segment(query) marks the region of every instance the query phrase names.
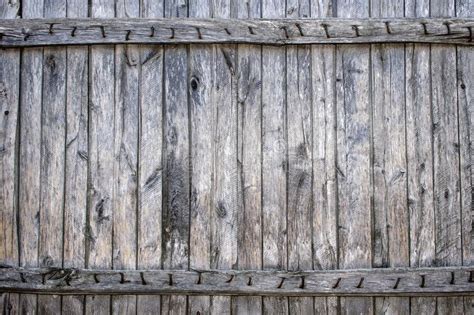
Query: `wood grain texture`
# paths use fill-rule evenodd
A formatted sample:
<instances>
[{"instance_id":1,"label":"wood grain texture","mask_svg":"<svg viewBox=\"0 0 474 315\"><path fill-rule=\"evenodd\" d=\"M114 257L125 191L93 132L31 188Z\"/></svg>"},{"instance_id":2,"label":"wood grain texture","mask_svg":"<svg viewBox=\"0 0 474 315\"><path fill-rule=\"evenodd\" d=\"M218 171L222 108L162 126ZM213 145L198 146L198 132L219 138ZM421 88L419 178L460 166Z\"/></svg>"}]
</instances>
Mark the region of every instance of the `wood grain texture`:
<instances>
[{"instance_id":1,"label":"wood grain texture","mask_svg":"<svg viewBox=\"0 0 474 315\"><path fill-rule=\"evenodd\" d=\"M474 54L473 50L465 49L461 47L457 47L457 88L458 108L460 155L460 164L461 208L462 210L461 217L463 265L471 266L474 262L473 250L474 251L472 223L473 214L472 209L472 189L473 179L472 162L474 157L473 153L474 117L474 80L472 76L474 69ZM472 16L474 13L474 5L469 1L460 0L456 2L456 16ZM464 312L468 313L473 311L473 300L469 298L464 298Z\"/></svg>"},{"instance_id":2,"label":"wood grain texture","mask_svg":"<svg viewBox=\"0 0 474 315\"><path fill-rule=\"evenodd\" d=\"M415 267L431 266L434 262L435 256L434 213L433 184L433 159L432 154L433 150L432 127L431 98L430 59L430 45L406 45L406 111L408 184L408 204L410 215L410 266ZM405 0L405 17L429 17L429 0L417 1ZM415 313L434 313L436 306L436 298L412 298L410 312Z\"/></svg>"},{"instance_id":3,"label":"wood grain texture","mask_svg":"<svg viewBox=\"0 0 474 315\"><path fill-rule=\"evenodd\" d=\"M139 50L140 54L140 67L139 122L138 201L138 220L137 233L138 237L137 252L137 269L160 269L162 264L162 227L163 153L163 46L141 46ZM137 314L154 314L161 310L161 298L157 296L137 296ZM159 18L164 16L164 3L160 1L146 1L141 2L141 18Z\"/></svg>"},{"instance_id":4,"label":"wood grain texture","mask_svg":"<svg viewBox=\"0 0 474 315\"><path fill-rule=\"evenodd\" d=\"M320 44L383 43L389 42L408 43L416 42L473 45L471 30L474 26L473 18L403 19L371 19L363 18L343 19L339 18L323 19L283 19L279 18L259 19L145 19L58 19L38 20L32 19L0 20L0 47L19 47L57 45L116 44L124 43L129 44L147 43L152 44L179 44L240 43L277 45ZM285 8L278 5L279 10Z\"/></svg>"},{"instance_id":5,"label":"wood grain texture","mask_svg":"<svg viewBox=\"0 0 474 315\"><path fill-rule=\"evenodd\" d=\"M283 270L288 268L287 253L287 175L288 165L287 154L286 97L286 48L263 46L262 51L262 205L263 261L262 267L266 270ZM285 1L281 0L262 1L262 18L284 18L286 14L285 9ZM263 314L286 314L288 310L288 298L263 298Z\"/></svg>"},{"instance_id":6,"label":"wood grain texture","mask_svg":"<svg viewBox=\"0 0 474 315\"><path fill-rule=\"evenodd\" d=\"M385 44L371 46L372 109L373 173L373 255L372 262L374 267L394 267L409 266L410 249L409 238L409 217L407 197L406 125L405 120L406 111L405 104L405 45ZM371 2L371 18L404 17L404 1L390 1L378 2ZM409 298L389 298L375 298L375 313L409 313L410 304Z\"/></svg>"},{"instance_id":7,"label":"wood grain texture","mask_svg":"<svg viewBox=\"0 0 474 315\"><path fill-rule=\"evenodd\" d=\"M110 46L91 47L89 58L89 78L90 82L89 101L89 174L87 227L86 258L86 267L112 269L112 235L114 191L115 167L115 156L114 152L115 136L115 64L114 47ZM111 310L111 296L86 296L86 314L108 314ZM113 1L102 1L96 0L91 2L90 13L93 18L115 17L115 7Z\"/></svg>"},{"instance_id":8,"label":"wood grain texture","mask_svg":"<svg viewBox=\"0 0 474 315\"><path fill-rule=\"evenodd\" d=\"M0 219L0 227L2 232L0 235L0 260L10 264L17 265L19 261L18 234L18 177L16 176L18 171L19 117L19 105L20 97L19 93L20 83L20 50L15 50L9 51L2 51L2 57L0 61L0 144L1 151L0 156L0 203L1 214ZM18 313L19 301L19 294L13 294L5 293L0 295L0 308L5 313ZM19 2L14 1L10 3L6 1L0 2L0 18L4 19L17 18L19 14Z\"/></svg>"},{"instance_id":9,"label":"wood grain texture","mask_svg":"<svg viewBox=\"0 0 474 315\"><path fill-rule=\"evenodd\" d=\"M445 45L431 45L431 83L433 123L433 138L435 227L435 265L462 265L461 193L460 188L460 155L457 89L457 58L456 47ZM455 0L444 1L430 0L430 15L434 17L451 15L455 17ZM437 298L437 311L441 313L462 313L463 303L463 298Z\"/></svg>"},{"instance_id":10,"label":"wood grain texture","mask_svg":"<svg viewBox=\"0 0 474 315\"><path fill-rule=\"evenodd\" d=\"M65 172L64 231L63 266L67 268L85 268L86 246L86 230L87 200L88 160L89 149L88 144L88 83L88 47L67 47L66 52L67 56L66 99L66 123ZM85 296L76 295L74 296L64 296L62 300L62 313L71 314L84 314ZM83 0L67 1L67 17L88 17L88 2Z\"/></svg>"},{"instance_id":11,"label":"wood grain texture","mask_svg":"<svg viewBox=\"0 0 474 315\"><path fill-rule=\"evenodd\" d=\"M337 159L336 163L338 187L338 230L339 268L358 268L371 266L372 252L371 243L372 209L372 188L373 178L370 170L372 162L371 157L371 117L372 103L369 95L371 90L370 79L370 47L351 45L337 47L336 67L337 109ZM346 18L351 17L369 17L368 1L362 0L338 1L337 16ZM373 304L371 298L348 298L341 300L341 311L345 313L373 313Z\"/></svg>"},{"instance_id":12,"label":"wood grain texture","mask_svg":"<svg viewBox=\"0 0 474 315\"><path fill-rule=\"evenodd\" d=\"M336 161L336 79L335 66L336 47L332 45L311 45L312 65L312 99L313 157L312 161L313 175L313 215L312 219L313 239L313 269L336 269L338 265L338 225L337 202ZM311 18L329 18L335 16L335 3L329 0L311 1ZM339 298L315 298L314 310L315 314L336 314L338 310Z\"/></svg>"},{"instance_id":13,"label":"wood grain texture","mask_svg":"<svg viewBox=\"0 0 474 315\"><path fill-rule=\"evenodd\" d=\"M62 294L78 293L97 294L110 294L123 295L132 294L227 295L256 295L271 296L273 300L279 297L286 300L286 296L375 296L424 296L428 295L439 296L470 296L474 295L472 277L473 272L472 267L403 268L363 269L350 270L302 271L292 272L288 271L216 270L105 270L45 268L24 268L4 266L0 273L0 289L15 292L32 292ZM267 303L275 301L266 297ZM347 309L346 313L354 310ZM250 277L252 281L248 285Z\"/></svg>"},{"instance_id":14,"label":"wood grain texture","mask_svg":"<svg viewBox=\"0 0 474 315\"><path fill-rule=\"evenodd\" d=\"M138 193L138 159L139 115L140 73L141 69L139 49L137 45L116 45L115 50L115 138L114 149L116 176L114 180L113 215L113 236L112 245L113 249L112 256L114 269L135 269L137 260L137 227ZM132 295L112 297L112 313L127 314L136 314L136 297ZM140 14L140 2L136 1L116 2L116 17L133 17L138 18Z\"/></svg>"},{"instance_id":15,"label":"wood grain texture","mask_svg":"<svg viewBox=\"0 0 474 315\"><path fill-rule=\"evenodd\" d=\"M310 46L293 46L287 48L286 59L286 88L287 111L286 115L287 127L287 157L288 161L287 180L287 211L288 251L287 256L288 270L313 269L312 244L312 216L313 212L312 185L312 159L313 147L312 139L312 85L311 68L312 62ZM286 9L286 17L310 17L310 0L287 0ZM289 298L289 308L292 314L313 314L314 302L313 298Z\"/></svg>"},{"instance_id":16,"label":"wood grain texture","mask_svg":"<svg viewBox=\"0 0 474 315\"><path fill-rule=\"evenodd\" d=\"M20 89L20 153L19 160L19 200L18 204L19 210L19 266L38 266L40 217L41 163L41 126L43 66L43 48L34 49L23 49L21 58ZM43 18L44 4L42 0L34 1L22 1L22 18ZM20 295L20 301L19 312L33 313L37 311L37 295Z\"/></svg>"},{"instance_id":17,"label":"wood grain texture","mask_svg":"<svg viewBox=\"0 0 474 315\"><path fill-rule=\"evenodd\" d=\"M225 45L213 46L215 58L214 64L215 78L213 87L214 101L215 124L213 129L215 142L214 161L214 179L213 208L211 214L211 269L235 269L237 265L237 218L238 206L237 191L238 183L237 144L237 100L236 57L237 45ZM231 314L231 297L216 296L211 298L211 313L220 314ZM233 1L214 2L213 11L213 17L223 19L231 18L231 8Z\"/></svg>"},{"instance_id":18,"label":"wood grain texture","mask_svg":"<svg viewBox=\"0 0 474 315\"><path fill-rule=\"evenodd\" d=\"M189 48L188 90L190 111L191 144L191 189L190 256L190 268L211 268L211 246L212 239L211 235L214 225L212 220L215 207L213 198L214 192L214 174L215 142L214 138L216 105L214 94L215 69L215 48L210 45L196 45ZM211 297L205 296L189 297L189 304L188 311L192 314L211 314ZM195 2L190 3L189 12L189 17L211 17L212 5L208 0L201 3Z\"/></svg>"},{"instance_id":19,"label":"wood grain texture","mask_svg":"<svg viewBox=\"0 0 474 315\"><path fill-rule=\"evenodd\" d=\"M237 134L237 152L238 168L237 172L238 186L238 201L237 224L238 228L237 235L237 269L243 269L249 268L258 270L262 268L262 214L261 210L262 192L262 128L261 124L262 78L261 66L262 58L262 50L261 46L245 45L238 45L237 50L236 75L237 85L238 127ZM262 314L262 297L234 297L232 300L233 314ZM236 1L237 18L261 18L261 0L253 1Z\"/></svg>"},{"instance_id":20,"label":"wood grain texture","mask_svg":"<svg viewBox=\"0 0 474 315\"><path fill-rule=\"evenodd\" d=\"M162 263L164 268L177 269L185 269L189 267L190 209L190 153L189 120L188 87L188 57L187 48L183 45L175 45L164 48L164 112L163 116L164 130L163 138L164 148L164 173L165 185L163 189L163 219L162 224L163 234ZM185 296L162 297L162 313L186 314L189 302ZM187 17L188 5L186 0L168 0L164 1L165 9L165 17Z\"/></svg>"}]
</instances>

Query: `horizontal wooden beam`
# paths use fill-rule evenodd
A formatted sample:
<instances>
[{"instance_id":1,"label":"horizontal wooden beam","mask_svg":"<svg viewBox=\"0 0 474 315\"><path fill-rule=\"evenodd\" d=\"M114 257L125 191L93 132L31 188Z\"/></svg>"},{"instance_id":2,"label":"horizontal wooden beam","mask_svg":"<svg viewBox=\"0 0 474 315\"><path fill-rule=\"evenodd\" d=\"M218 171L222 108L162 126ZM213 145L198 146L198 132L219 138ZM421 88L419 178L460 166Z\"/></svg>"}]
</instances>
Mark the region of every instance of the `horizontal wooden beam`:
<instances>
[{"instance_id":1,"label":"horizontal wooden beam","mask_svg":"<svg viewBox=\"0 0 474 315\"><path fill-rule=\"evenodd\" d=\"M33 269L7 267L0 269L0 292L11 292L49 294L161 294L212 295L251 295L274 296L453 296L474 295L474 266L470 267L454 267L411 269L410 268L320 271L287 272L283 271L241 271L195 270L191 271L161 270L128 271L120 270L89 270L46 268Z\"/></svg>"},{"instance_id":2,"label":"horizontal wooden beam","mask_svg":"<svg viewBox=\"0 0 474 315\"><path fill-rule=\"evenodd\" d=\"M334 18L330 19L275 19L271 20L261 19L244 20L230 19L86 19L22 19L0 20L0 47L44 46L49 45L117 44L178 44L201 43L237 43L279 45L294 44L334 44L357 43L440 43L473 45L474 19L438 18L408 19L347 19Z\"/></svg>"}]
</instances>

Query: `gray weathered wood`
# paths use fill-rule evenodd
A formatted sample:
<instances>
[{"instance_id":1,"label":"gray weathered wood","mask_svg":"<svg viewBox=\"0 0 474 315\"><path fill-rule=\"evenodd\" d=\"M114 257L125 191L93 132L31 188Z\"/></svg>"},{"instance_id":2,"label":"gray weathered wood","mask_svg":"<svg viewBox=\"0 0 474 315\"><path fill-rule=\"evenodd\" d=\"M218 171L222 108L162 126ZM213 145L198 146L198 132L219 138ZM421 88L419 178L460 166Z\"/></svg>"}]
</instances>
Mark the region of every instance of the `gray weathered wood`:
<instances>
[{"instance_id":1,"label":"gray weathered wood","mask_svg":"<svg viewBox=\"0 0 474 315\"><path fill-rule=\"evenodd\" d=\"M238 171L237 169L239 203L237 217L238 221L237 242L237 269L262 269L262 212L261 208L262 186L261 174L262 166L261 161L262 137L261 119L262 79L261 67L262 55L262 50L261 46L245 45L237 45L237 62L236 69L238 117L237 146ZM232 301L233 313L238 314L262 314L262 297L234 297ZM236 1L237 9L237 18L261 18L261 0L247 1Z\"/></svg>"},{"instance_id":2,"label":"gray weathered wood","mask_svg":"<svg viewBox=\"0 0 474 315\"><path fill-rule=\"evenodd\" d=\"M183 45L175 45L164 48L164 105L163 123L164 127L164 163L163 212L162 231L163 242L162 263L164 268L175 269L184 269L189 267L189 250L190 224L189 220L190 198L190 170L189 151L190 147L189 128L188 83L187 67L188 59L187 48ZM162 313L186 314L188 305L186 297L180 296L176 297L162 297ZM165 8L165 17L187 17L188 3L184 0L166 0L164 4Z\"/></svg>"},{"instance_id":3,"label":"gray weathered wood","mask_svg":"<svg viewBox=\"0 0 474 315\"><path fill-rule=\"evenodd\" d=\"M312 195L312 155L313 151L312 142L312 107L311 46L292 46L287 48L286 57L286 92L287 108L286 117L287 125L288 169L287 173L288 197L287 203L288 257L288 270L308 270L313 268L312 245L312 214L314 209ZM310 13L310 0L287 0L287 18L309 17ZM292 314L313 314L314 299L305 297L299 298L289 298L289 308Z\"/></svg>"},{"instance_id":4,"label":"gray weathered wood","mask_svg":"<svg viewBox=\"0 0 474 315\"><path fill-rule=\"evenodd\" d=\"M88 47L67 47L66 110L66 124L65 175L64 232L63 266L67 268L85 268L86 219L87 207L88 133ZM67 314L84 314L85 297L80 295L74 296L64 296L62 300L62 313ZM88 17L88 2L84 0L67 1L67 17Z\"/></svg>"},{"instance_id":5,"label":"gray weathered wood","mask_svg":"<svg viewBox=\"0 0 474 315\"><path fill-rule=\"evenodd\" d=\"M335 61L336 47L332 45L312 45L312 92L313 156L312 162L313 174L313 222L312 226L313 232L313 263L314 269L336 269L338 265L338 251L337 236L338 232L337 219L337 193L336 170L336 101L335 86L336 82L335 69ZM315 314L336 314L340 300L335 297L315 298L314 310ZM318 18L334 17L333 1L329 0L311 2L311 18Z\"/></svg>"},{"instance_id":6,"label":"gray weathered wood","mask_svg":"<svg viewBox=\"0 0 474 315\"><path fill-rule=\"evenodd\" d=\"M287 157L286 100L286 47L277 47L263 46L262 51L262 226L262 242L263 256L262 268L268 270L284 270L288 267L287 252L287 172L288 168ZM279 298L263 298L263 314L288 314L288 298L281 297ZM285 0L273 0L271 1L262 1L262 18L285 18Z\"/></svg>"},{"instance_id":7,"label":"gray weathered wood","mask_svg":"<svg viewBox=\"0 0 474 315\"><path fill-rule=\"evenodd\" d=\"M39 266L52 267L62 266L64 226L63 222L65 175L64 170L66 139L66 71L67 59L65 47L46 47L43 52L43 76L41 120L41 172L40 209L39 262ZM61 312L61 298L57 296L38 296L38 312L56 314ZM44 18L62 18L66 16L66 0L44 1Z\"/></svg>"},{"instance_id":8,"label":"gray weathered wood","mask_svg":"<svg viewBox=\"0 0 474 315\"><path fill-rule=\"evenodd\" d=\"M337 160L336 164L338 188L338 232L339 268L366 268L371 266L372 251L371 240L372 175L371 168L371 115L372 103L369 95L371 90L370 79L370 46L363 46L350 45L338 47L336 53L336 68L337 132ZM368 0L346 0L338 2L337 17L354 17L364 18L369 16ZM358 313L371 313L373 309L373 301L369 298L345 298L340 301L341 307L345 312Z\"/></svg>"},{"instance_id":9,"label":"gray weathered wood","mask_svg":"<svg viewBox=\"0 0 474 315\"><path fill-rule=\"evenodd\" d=\"M41 179L40 167L41 155L41 116L42 100L43 48L32 48L22 50L20 81L20 149L18 174L19 178L19 200L18 204L19 218L19 266L38 266L39 262L38 256L39 250L40 201ZM22 4L22 18L43 18L44 1L24 0ZM36 313L37 309L37 295L20 295L19 313Z\"/></svg>"},{"instance_id":10,"label":"gray weathered wood","mask_svg":"<svg viewBox=\"0 0 474 315\"><path fill-rule=\"evenodd\" d=\"M214 90L215 58L213 45L197 45L189 48L188 90L190 111L191 144L191 214L190 245L190 268L211 268L211 231L213 212L215 212L213 196L214 188L213 180L214 176L214 154L215 146L214 142L215 114L216 110L215 105ZM207 296L189 297L189 304L188 311L192 314L210 314L211 298ZM212 5L207 1L203 3L195 2L190 2L189 16L193 18L200 17L211 17Z\"/></svg>"},{"instance_id":11,"label":"gray weathered wood","mask_svg":"<svg viewBox=\"0 0 474 315\"><path fill-rule=\"evenodd\" d=\"M415 44L406 46L405 56L406 60L406 109L407 151L408 206L410 214L410 267L423 267L432 265L435 259L433 179L432 137L430 64L430 45ZM418 1L405 0L405 16L425 18L429 16L429 0ZM412 298L410 312L415 313L435 313L436 298Z\"/></svg>"},{"instance_id":12,"label":"gray weathered wood","mask_svg":"<svg viewBox=\"0 0 474 315\"><path fill-rule=\"evenodd\" d=\"M437 265L462 265L462 234L460 178L460 154L457 93L457 55L455 46L447 45L431 45L431 84L433 123L433 139L435 227L435 257ZM456 15L456 0L443 1L431 0L430 5L430 16L435 17ZM437 298L437 312L442 313L462 313L463 298Z\"/></svg>"},{"instance_id":13,"label":"gray weathered wood","mask_svg":"<svg viewBox=\"0 0 474 315\"><path fill-rule=\"evenodd\" d=\"M139 131L138 200L138 220L137 233L138 237L137 252L137 269L159 269L162 264L162 219L163 157L163 117L162 113L163 103L163 46L140 46L140 65L141 69L139 75L140 88ZM151 314L159 312L161 308L161 300L159 296L138 296L137 301L137 314ZM159 18L164 16L164 3L160 1L146 0L141 3L141 17L146 18Z\"/></svg>"},{"instance_id":14,"label":"gray weathered wood","mask_svg":"<svg viewBox=\"0 0 474 315\"><path fill-rule=\"evenodd\" d=\"M89 149L88 164L89 172L86 258L86 268L112 268L112 233L114 192L115 164L114 144L115 130L115 68L114 47L110 46L90 47L89 64L89 78L90 82L89 101ZM96 313L101 314L108 314L111 310L111 296L86 296L86 314ZM91 2L91 18L111 18L115 16L115 4L111 1L100 1L96 0Z\"/></svg>"},{"instance_id":15,"label":"gray weathered wood","mask_svg":"<svg viewBox=\"0 0 474 315\"><path fill-rule=\"evenodd\" d=\"M155 19L40 19L0 20L0 47L36 46L49 45L67 45L135 43L164 44L203 43L239 43L281 45L292 44L367 43L400 42L405 43L417 42L473 45L472 34L474 20L470 18L405 19L401 18L385 19L369 19L365 18L355 19L280 19L285 16L273 16L273 19ZM277 8L284 9L279 3Z\"/></svg>"},{"instance_id":16,"label":"gray weathered wood","mask_svg":"<svg viewBox=\"0 0 474 315\"><path fill-rule=\"evenodd\" d=\"M18 235L18 183L17 170L19 135L18 131L19 123L19 101L20 97L19 93L20 83L20 50L15 49L10 51L2 51L2 57L0 61L0 148L0 187L0 207L2 214L0 218L0 228L2 232L0 235L0 260L10 264L17 265L19 260ZM19 294L5 294L0 295L0 308L5 312L18 313ZM13 1L10 3L3 0L0 4L0 18L4 19L13 18L17 18L19 11L19 2Z\"/></svg>"},{"instance_id":17,"label":"gray weathered wood","mask_svg":"<svg viewBox=\"0 0 474 315\"><path fill-rule=\"evenodd\" d=\"M371 69L372 87L370 92L372 96L373 154L372 168L373 172L373 260L373 267L396 267L409 266L409 218L407 198L407 175L405 119L405 47L401 44L380 44L371 46ZM404 16L404 1L372 1L371 16L379 18L398 17ZM409 313L409 298L388 298L375 298L375 313L384 313L405 314Z\"/></svg>"},{"instance_id":18,"label":"gray weathered wood","mask_svg":"<svg viewBox=\"0 0 474 315\"><path fill-rule=\"evenodd\" d=\"M116 173L114 180L113 215L113 236L112 245L113 249L112 256L114 269L135 269L137 260L137 227L138 193L138 149L139 125L140 61L140 55L137 45L116 45L115 50L115 111L114 120L115 132L114 150ZM132 295L112 297L112 313L136 315L136 297ZM140 14L140 0L116 2L116 17L123 18L129 17L138 18Z\"/></svg>"},{"instance_id":19,"label":"gray weathered wood","mask_svg":"<svg viewBox=\"0 0 474 315\"><path fill-rule=\"evenodd\" d=\"M24 268L3 266L0 272L0 291L29 292L45 294L69 294L73 293L96 294L135 294L250 295L259 295L276 297L295 296L410 296L470 296L474 295L474 283L472 279L473 272L472 267L404 268L361 269L353 270L295 271L207 270L100 270L45 268ZM266 304L273 300L267 299Z\"/></svg>"},{"instance_id":20,"label":"gray weathered wood","mask_svg":"<svg viewBox=\"0 0 474 315\"><path fill-rule=\"evenodd\" d=\"M238 208L237 189L238 185L237 142L237 103L236 54L237 48L235 44L213 45L215 59L213 66L214 75L213 94L213 101L215 125L213 126L214 150L214 167L213 208L211 212L211 269L234 269L237 263L237 216ZM211 298L211 314L231 314L231 297L216 296ZM213 5L213 17L221 19L231 19L231 6L234 1L216 1Z\"/></svg>"}]
</instances>

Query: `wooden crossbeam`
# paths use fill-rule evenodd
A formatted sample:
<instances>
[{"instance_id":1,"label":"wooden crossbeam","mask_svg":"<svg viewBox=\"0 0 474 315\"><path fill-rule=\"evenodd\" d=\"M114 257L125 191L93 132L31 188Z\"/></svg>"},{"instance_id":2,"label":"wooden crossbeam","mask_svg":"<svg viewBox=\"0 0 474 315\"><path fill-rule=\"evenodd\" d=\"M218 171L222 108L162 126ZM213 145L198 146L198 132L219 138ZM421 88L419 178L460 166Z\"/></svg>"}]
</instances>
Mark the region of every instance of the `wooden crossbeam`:
<instances>
[{"instance_id":1,"label":"wooden crossbeam","mask_svg":"<svg viewBox=\"0 0 474 315\"><path fill-rule=\"evenodd\" d=\"M440 18L406 19L349 19L331 18L327 19L255 19L251 20L223 19L22 19L0 20L0 47L12 47L58 45L109 44L129 43L134 44L231 43L262 44L274 45L299 44L387 43L398 43L440 43L473 45L474 19Z\"/></svg>"},{"instance_id":2,"label":"wooden crossbeam","mask_svg":"<svg viewBox=\"0 0 474 315\"><path fill-rule=\"evenodd\" d=\"M122 270L92 270L45 268L19 268L8 267L0 269L0 292L11 292L49 294L148 294L225 295L299 296L455 296L474 295L474 267L417 268L419 269L405 268L292 272L282 271L245 271L195 270L191 271L161 270L128 271Z\"/></svg>"}]
</instances>

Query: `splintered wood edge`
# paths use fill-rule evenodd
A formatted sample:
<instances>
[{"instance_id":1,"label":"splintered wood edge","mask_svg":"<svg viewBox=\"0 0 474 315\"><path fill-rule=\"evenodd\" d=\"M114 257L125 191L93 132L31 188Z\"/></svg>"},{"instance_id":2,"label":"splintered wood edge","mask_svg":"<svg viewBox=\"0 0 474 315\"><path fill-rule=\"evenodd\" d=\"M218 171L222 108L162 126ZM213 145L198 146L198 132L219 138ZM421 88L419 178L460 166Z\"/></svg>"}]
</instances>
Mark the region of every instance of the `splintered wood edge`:
<instances>
[{"instance_id":1,"label":"splintered wood edge","mask_svg":"<svg viewBox=\"0 0 474 315\"><path fill-rule=\"evenodd\" d=\"M474 18L455 18L351 19L332 18L326 19L180 19L173 18L161 19L65 19L0 19L0 48L17 47L63 45L127 44L159 44L232 43L276 45L374 43L438 43L468 45L473 45Z\"/></svg>"},{"instance_id":2,"label":"splintered wood edge","mask_svg":"<svg viewBox=\"0 0 474 315\"><path fill-rule=\"evenodd\" d=\"M302 271L296 272L282 271L226 270L98 270L50 268L23 268L4 266L0 271L0 292L34 293L39 294L134 294L213 295L307 296L474 296L474 267L406 268L395 268L321 271Z\"/></svg>"}]
</instances>

